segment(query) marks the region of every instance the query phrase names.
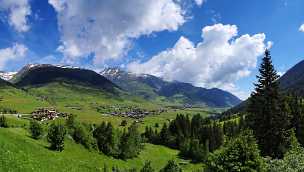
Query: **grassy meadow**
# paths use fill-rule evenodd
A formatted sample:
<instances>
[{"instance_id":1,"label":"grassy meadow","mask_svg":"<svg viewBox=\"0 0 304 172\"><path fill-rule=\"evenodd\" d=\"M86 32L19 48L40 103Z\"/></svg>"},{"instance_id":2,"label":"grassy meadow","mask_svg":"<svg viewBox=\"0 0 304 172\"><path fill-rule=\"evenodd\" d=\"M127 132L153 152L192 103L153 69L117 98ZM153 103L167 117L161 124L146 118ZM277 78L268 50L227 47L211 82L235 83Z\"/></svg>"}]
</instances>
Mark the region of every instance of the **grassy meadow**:
<instances>
[{"instance_id":1,"label":"grassy meadow","mask_svg":"<svg viewBox=\"0 0 304 172\"><path fill-rule=\"evenodd\" d=\"M89 151L82 146L76 143L70 138L66 136L65 143L65 148L63 152L57 152L48 149L48 144L46 141L45 137L39 140L35 140L31 138L26 128L28 124L28 121L11 116L8 116L8 120L9 126L14 128L0 128L0 165L0 171L25 171L23 172L32 171L102 171L105 164L109 168L114 166L123 169L135 168L140 169L147 160L151 161L153 167L157 170L161 169L169 160L173 159L180 164L185 171L190 171L202 168L202 164L192 164L188 161L179 158L178 151L162 146L149 144L145 144L143 150L137 158L131 159L125 161L106 156L94 150Z\"/></svg>"}]
</instances>

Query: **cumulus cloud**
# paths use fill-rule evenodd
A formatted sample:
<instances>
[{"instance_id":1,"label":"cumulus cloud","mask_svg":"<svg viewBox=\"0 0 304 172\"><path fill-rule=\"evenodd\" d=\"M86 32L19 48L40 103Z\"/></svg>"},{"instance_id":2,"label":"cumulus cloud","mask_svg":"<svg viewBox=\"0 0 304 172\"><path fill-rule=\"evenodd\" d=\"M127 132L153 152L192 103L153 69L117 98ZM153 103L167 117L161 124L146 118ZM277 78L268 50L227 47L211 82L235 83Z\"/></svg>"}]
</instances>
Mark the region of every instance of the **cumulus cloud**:
<instances>
[{"instance_id":1,"label":"cumulus cloud","mask_svg":"<svg viewBox=\"0 0 304 172\"><path fill-rule=\"evenodd\" d=\"M248 76L251 72L251 69L255 68L257 64L257 57L262 55L267 45L265 45L265 35L262 33L251 35L246 34L238 37L237 25L230 25L217 24L212 26L207 26L202 29L202 35L203 41L195 45L191 41L184 37L181 37L177 42L173 48L161 52L147 61L142 63L137 61L133 62L128 65L128 70L129 70L135 73L145 73L154 75L169 80L175 80L194 84L195 85L209 88L216 87L224 89L240 95L240 90L235 86L235 82L241 78Z\"/></svg>"},{"instance_id":2,"label":"cumulus cloud","mask_svg":"<svg viewBox=\"0 0 304 172\"><path fill-rule=\"evenodd\" d=\"M132 46L132 40L144 35L148 35L152 33L166 30L170 31L174 31L185 22L185 13L180 4L174 0L116 0L93 0L89 2L81 0L49 0L48 2L53 6L57 13L58 23L59 29L61 33L61 37L62 45L57 49L64 54L67 61L73 61L89 55L95 55L94 64L100 64L105 60L118 58L124 56Z\"/></svg>"},{"instance_id":3,"label":"cumulus cloud","mask_svg":"<svg viewBox=\"0 0 304 172\"><path fill-rule=\"evenodd\" d=\"M21 58L25 57L26 54L28 50L28 48L22 44L15 43L12 47L10 47L2 49L0 49L0 70L3 70L5 67L6 63L12 60L17 60Z\"/></svg>"},{"instance_id":4,"label":"cumulus cloud","mask_svg":"<svg viewBox=\"0 0 304 172\"><path fill-rule=\"evenodd\" d=\"M31 9L28 0L1 0L0 3L0 11L4 11L8 13L8 21L11 26L13 26L16 31L21 32L25 32L29 30L30 28L27 18L30 14L31 16Z\"/></svg>"},{"instance_id":5,"label":"cumulus cloud","mask_svg":"<svg viewBox=\"0 0 304 172\"><path fill-rule=\"evenodd\" d=\"M195 0L195 3L199 6L201 6L204 2L206 0Z\"/></svg>"},{"instance_id":6,"label":"cumulus cloud","mask_svg":"<svg viewBox=\"0 0 304 172\"><path fill-rule=\"evenodd\" d=\"M299 29L300 32L304 32L304 24L302 24Z\"/></svg>"}]
</instances>

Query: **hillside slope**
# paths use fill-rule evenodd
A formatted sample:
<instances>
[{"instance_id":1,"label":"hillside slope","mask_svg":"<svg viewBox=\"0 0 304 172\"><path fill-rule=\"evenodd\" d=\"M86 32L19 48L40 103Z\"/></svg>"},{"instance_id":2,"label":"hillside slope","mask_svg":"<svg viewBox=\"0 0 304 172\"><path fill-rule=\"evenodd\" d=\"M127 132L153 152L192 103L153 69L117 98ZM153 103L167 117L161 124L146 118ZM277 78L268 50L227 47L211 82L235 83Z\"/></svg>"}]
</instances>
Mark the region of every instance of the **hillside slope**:
<instances>
[{"instance_id":1,"label":"hillside slope","mask_svg":"<svg viewBox=\"0 0 304 172\"><path fill-rule=\"evenodd\" d=\"M19 128L12 128L6 129L0 128L0 165L0 171L22 171L24 172L41 171L51 172L56 171L80 171L78 172L87 171L102 171L104 164L109 168L116 166L123 169L128 168L135 168L140 169L146 160L150 160L153 167L157 170L161 169L169 160L174 159L179 162L186 162L178 158L178 151L161 146L146 144L144 150L140 153L139 157L125 161L116 159L100 154L95 151L88 151L80 145L76 144L70 139L66 138L65 143L65 150L62 152L55 152L48 149L48 143L44 140L35 140L29 137L26 130ZM190 171L201 168L201 164L194 165L189 163L183 167L185 171Z\"/></svg>"},{"instance_id":2,"label":"hillside slope","mask_svg":"<svg viewBox=\"0 0 304 172\"><path fill-rule=\"evenodd\" d=\"M285 91L294 93L299 95L300 96L304 96L304 60L303 60L290 69L279 79L280 87L281 89Z\"/></svg>"},{"instance_id":3,"label":"hillside slope","mask_svg":"<svg viewBox=\"0 0 304 172\"><path fill-rule=\"evenodd\" d=\"M17 88L10 83L4 80L0 79L0 111L4 112L4 113L8 111L15 111L25 113L29 113L33 111L33 109L37 108L38 107L49 106L49 103L39 98L29 94L25 91Z\"/></svg>"},{"instance_id":4,"label":"hillside slope","mask_svg":"<svg viewBox=\"0 0 304 172\"><path fill-rule=\"evenodd\" d=\"M61 66L56 66L45 64L39 65L27 65L16 74L11 80L11 82L20 87L32 86L36 85L40 85L58 81L67 83L71 82L74 84L78 83L83 85L87 85L91 87L102 89L109 91L113 91L117 86L110 81L104 77L93 71L85 69L76 68Z\"/></svg>"},{"instance_id":5,"label":"hillside slope","mask_svg":"<svg viewBox=\"0 0 304 172\"><path fill-rule=\"evenodd\" d=\"M127 72L121 70L117 68L108 68L101 72L101 74L122 88L138 96L140 96L147 100L157 101L168 102L175 104L184 105L205 106L214 107L229 107L234 106L240 103L241 101L240 99L228 92L218 89L208 89L197 87L187 83L177 82L170 82L154 76L145 74L141 75L137 75Z\"/></svg>"},{"instance_id":6,"label":"hillside slope","mask_svg":"<svg viewBox=\"0 0 304 172\"><path fill-rule=\"evenodd\" d=\"M138 98L121 89L116 85L104 77L94 71L83 69L68 67L64 67L49 65L28 65L18 72L11 81L13 83L20 89L25 90L30 95L45 102L63 112L72 113L78 115L80 119L87 120L88 118L93 119L97 119L101 118L101 114L100 109L111 105L120 106L135 106L133 105L150 106L149 102L145 102L140 98Z\"/></svg>"}]
</instances>

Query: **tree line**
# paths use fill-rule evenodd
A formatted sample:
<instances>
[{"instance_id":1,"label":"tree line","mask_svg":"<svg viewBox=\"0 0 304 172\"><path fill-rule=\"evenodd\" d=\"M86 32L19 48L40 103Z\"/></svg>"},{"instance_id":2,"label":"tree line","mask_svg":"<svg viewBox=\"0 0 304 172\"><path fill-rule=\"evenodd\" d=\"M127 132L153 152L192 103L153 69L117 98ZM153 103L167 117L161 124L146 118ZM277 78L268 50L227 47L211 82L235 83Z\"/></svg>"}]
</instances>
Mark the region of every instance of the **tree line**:
<instances>
[{"instance_id":1,"label":"tree line","mask_svg":"<svg viewBox=\"0 0 304 172\"><path fill-rule=\"evenodd\" d=\"M211 120L207 118L203 118L201 115L197 114L191 119L186 115L178 114L176 118L167 124L165 122L160 131L156 130L158 129L153 130L152 127L146 127L143 137L149 142L153 144L157 144L180 150L180 155L186 158L189 158L197 162L201 162L205 160L209 152L212 152L217 149L223 144L224 140L224 134L223 127L217 122Z\"/></svg>"}]
</instances>

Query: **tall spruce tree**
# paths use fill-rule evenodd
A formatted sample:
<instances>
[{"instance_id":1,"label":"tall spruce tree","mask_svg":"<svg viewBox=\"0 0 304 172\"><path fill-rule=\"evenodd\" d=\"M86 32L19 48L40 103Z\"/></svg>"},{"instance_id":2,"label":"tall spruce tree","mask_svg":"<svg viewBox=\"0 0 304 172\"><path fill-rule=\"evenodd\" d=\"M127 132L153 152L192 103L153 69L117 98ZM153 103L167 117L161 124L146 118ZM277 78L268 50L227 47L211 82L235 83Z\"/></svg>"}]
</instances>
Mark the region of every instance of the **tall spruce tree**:
<instances>
[{"instance_id":1,"label":"tall spruce tree","mask_svg":"<svg viewBox=\"0 0 304 172\"><path fill-rule=\"evenodd\" d=\"M281 158L286 150L288 141L288 129L290 128L288 106L284 98L280 97L279 89L277 81L278 77L277 73L272 63L270 52L266 49L259 71L260 74L257 77L258 81L255 85L255 91L252 93L248 108L249 115L247 121L249 125L253 130L259 146L263 155L270 156L276 158Z\"/></svg>"}]
</instances>

